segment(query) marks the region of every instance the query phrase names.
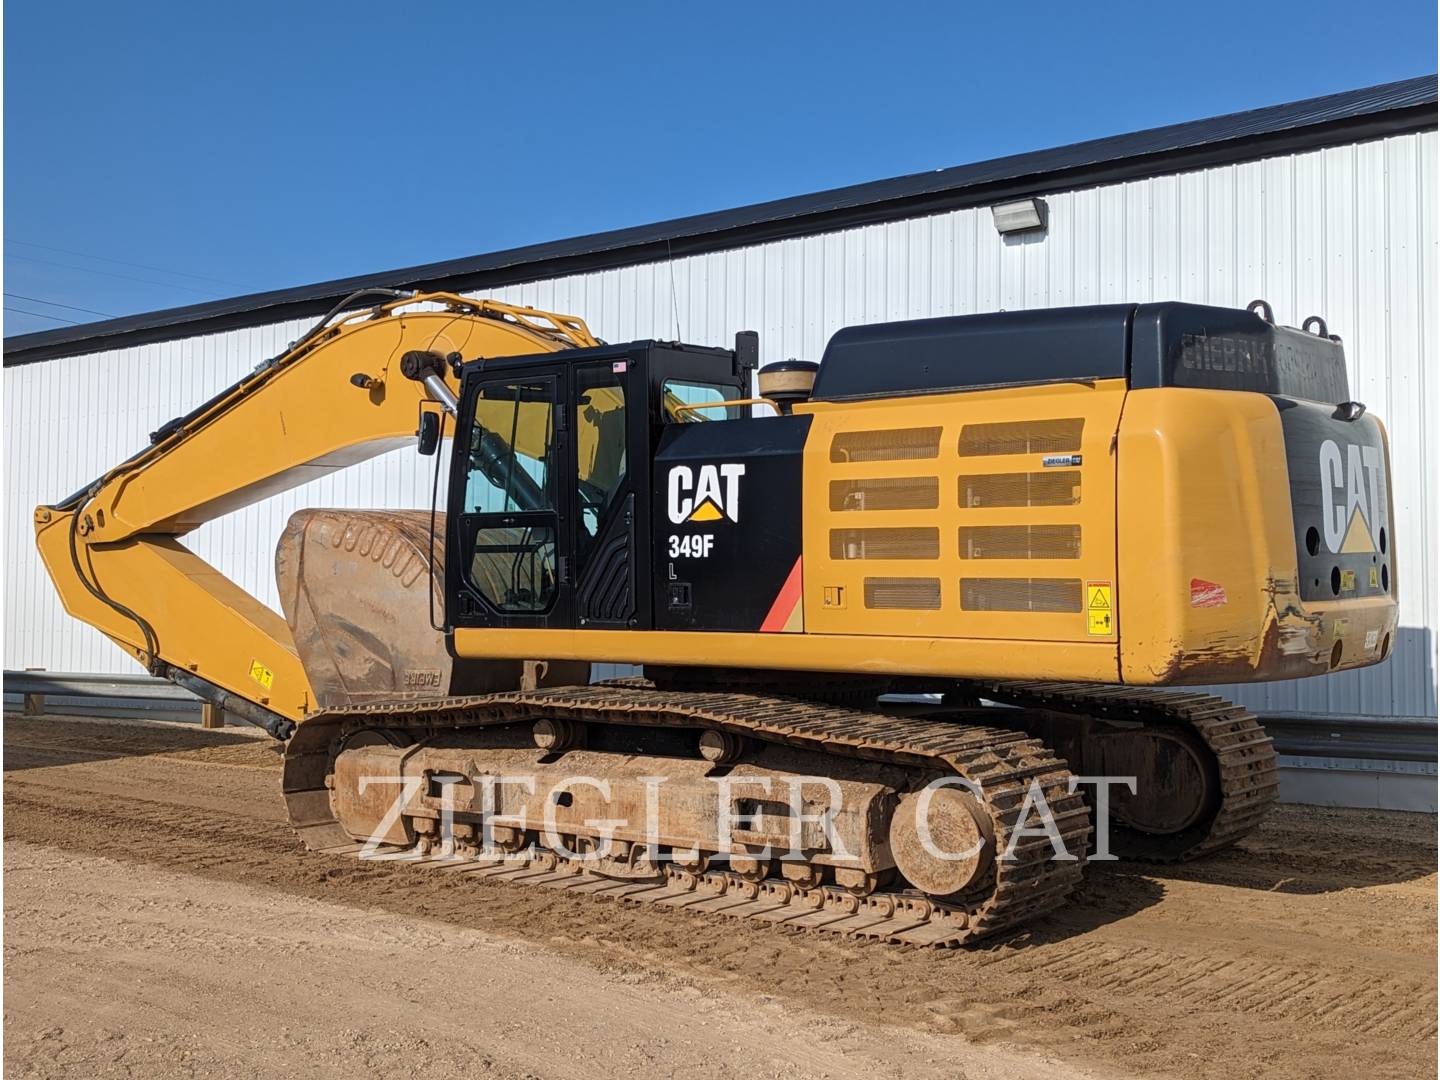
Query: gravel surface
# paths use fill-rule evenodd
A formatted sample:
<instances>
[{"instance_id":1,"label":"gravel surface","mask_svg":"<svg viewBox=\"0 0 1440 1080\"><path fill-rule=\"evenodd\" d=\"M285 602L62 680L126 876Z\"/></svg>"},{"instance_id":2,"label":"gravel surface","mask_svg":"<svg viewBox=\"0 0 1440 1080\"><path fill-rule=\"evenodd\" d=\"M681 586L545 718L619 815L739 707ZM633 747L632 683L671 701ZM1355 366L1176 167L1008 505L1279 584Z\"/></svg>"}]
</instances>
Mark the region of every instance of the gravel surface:
<instances>
[{"instance_id":1,"label":"gravel surface","mask_svg":"<svg viewBox=\"0 0 1440 1080\"><path fill-rule=\"evenodd\" d=\"M1086 885L1066 909L1007 939L962 951L923 950L845 941L660 909L626 906L395 864L370 864L306 853L285 824L276 747L264 735L148 721L5 718L5 1070L10 1076L374 1075L439 1067L501 1077L586 1075L815 1076L1416 1076L1436 1073L1436 849L1434 816L1285 806L1239 848L1181 868L1091 865Z\"/></svg>"}]
</instances>

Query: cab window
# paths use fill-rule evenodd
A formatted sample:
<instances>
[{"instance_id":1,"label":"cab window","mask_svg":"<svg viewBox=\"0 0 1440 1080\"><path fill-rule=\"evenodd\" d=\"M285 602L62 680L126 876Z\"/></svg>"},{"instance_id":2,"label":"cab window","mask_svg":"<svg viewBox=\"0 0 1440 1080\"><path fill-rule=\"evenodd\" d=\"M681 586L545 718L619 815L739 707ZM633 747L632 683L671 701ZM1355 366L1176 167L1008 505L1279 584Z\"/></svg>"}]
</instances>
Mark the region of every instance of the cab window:
<instances>
[{"instance_id":1,"label":"cab window","mask_svg":"<svg viewBox=\"0 0 1440 1080\"><path fill-rule=\"evenodd\" d=\"M744 406L721 407L719 403L740 399L740 390L735 386L674 379L669 379L663 383L663 397L666 422L701 422L710 420L742 418ZM694 405L712 406L704 408L679 408Z\"/></svg>"},{"instance_id":2,"label":"cab window","mask_svg":"<svg viewBox=\"0 0 1440 1080\"><path fill-rule=\"evenodd\" d=\"M583 562L589 548L599 536L601 527L623 486L627 471L626 424L626 401L623 382L610 363L577 368L576 375L575 430L576 434L579 556Z\"/></svg>"}]
</instances>

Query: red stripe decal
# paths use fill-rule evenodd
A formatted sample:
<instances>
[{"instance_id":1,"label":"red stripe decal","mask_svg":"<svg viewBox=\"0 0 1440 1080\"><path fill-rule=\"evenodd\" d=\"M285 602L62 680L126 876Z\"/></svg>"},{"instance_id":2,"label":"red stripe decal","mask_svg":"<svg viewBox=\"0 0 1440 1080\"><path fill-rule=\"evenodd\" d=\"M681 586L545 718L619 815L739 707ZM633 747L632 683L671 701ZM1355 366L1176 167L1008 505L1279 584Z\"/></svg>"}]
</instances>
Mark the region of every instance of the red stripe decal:
<instances>
[{"instance_id":1,"label":"red stripe decal","mask_svg":"<svg viewBox=\"0 0 1440 1080\"><path fill-rule=\"evenodd\" d=\"M760 632L778 632L783 630L791 615L800 601L802 592L802 559L798 557L760 628Z\"/></svg>"}]
</instances>

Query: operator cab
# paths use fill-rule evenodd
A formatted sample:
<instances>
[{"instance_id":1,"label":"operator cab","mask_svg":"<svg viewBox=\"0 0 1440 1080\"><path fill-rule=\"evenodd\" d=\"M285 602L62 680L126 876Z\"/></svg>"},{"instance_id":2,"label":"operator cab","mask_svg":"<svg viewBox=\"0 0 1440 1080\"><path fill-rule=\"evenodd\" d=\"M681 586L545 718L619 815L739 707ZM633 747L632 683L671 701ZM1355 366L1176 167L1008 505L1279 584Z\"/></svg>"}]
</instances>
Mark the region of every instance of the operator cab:
<instances>
[{"instance_id":1,"label":"operator cab","mask_svg":"<svg viewBox=\"0 0 1440 1080\"><path fill-rule=\"evenodd\" d=\"M457 435L451 465L446 564L447 627L648 628L655 626L652 536L656 534L654 463L668 432L733 425L705 423L718 418L752 424L747 396L758 347L754 334L740 334L735 351L649 341L466 363L462 370Z\"/></svg>"}]
</instances>

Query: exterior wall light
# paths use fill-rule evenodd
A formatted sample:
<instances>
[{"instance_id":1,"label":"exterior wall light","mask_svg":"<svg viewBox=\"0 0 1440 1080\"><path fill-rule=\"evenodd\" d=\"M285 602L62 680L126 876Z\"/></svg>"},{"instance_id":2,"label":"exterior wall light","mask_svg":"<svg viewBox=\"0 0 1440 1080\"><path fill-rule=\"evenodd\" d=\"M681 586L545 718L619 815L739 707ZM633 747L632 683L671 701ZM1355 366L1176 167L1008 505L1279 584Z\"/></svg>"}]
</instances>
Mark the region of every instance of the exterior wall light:
<instances>
[{"instance_id":1,"label":"exterior wall light","mask_svg":"<svg viewBox=\"0 0 1440 1080\"><path fill-rule=\"evenodd\" d=\"M992 207L994 223L998 233L1002 235L1045 229L1047 225L1047 206L1041 198L1028 198L1020 200L996 205Z\"/></svg>"}]
</instances>

